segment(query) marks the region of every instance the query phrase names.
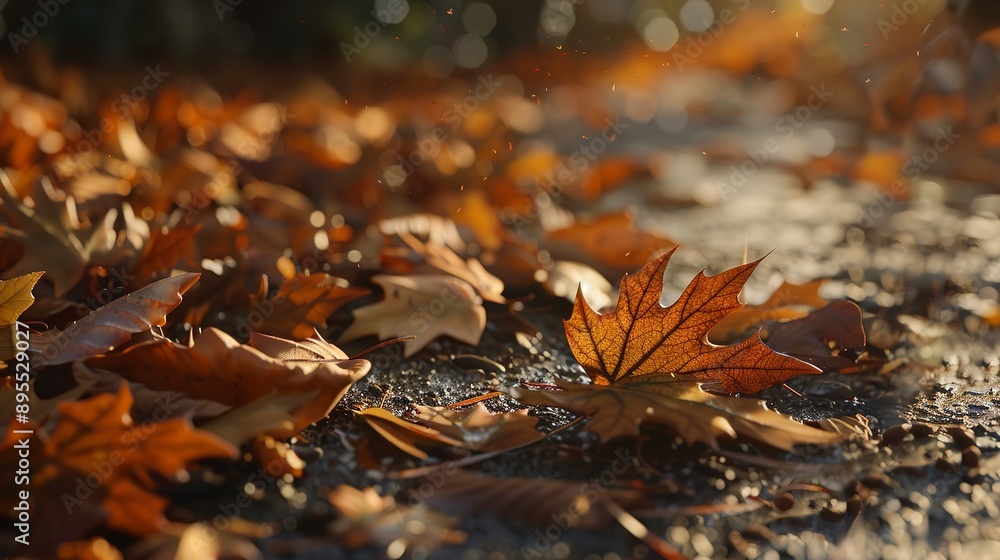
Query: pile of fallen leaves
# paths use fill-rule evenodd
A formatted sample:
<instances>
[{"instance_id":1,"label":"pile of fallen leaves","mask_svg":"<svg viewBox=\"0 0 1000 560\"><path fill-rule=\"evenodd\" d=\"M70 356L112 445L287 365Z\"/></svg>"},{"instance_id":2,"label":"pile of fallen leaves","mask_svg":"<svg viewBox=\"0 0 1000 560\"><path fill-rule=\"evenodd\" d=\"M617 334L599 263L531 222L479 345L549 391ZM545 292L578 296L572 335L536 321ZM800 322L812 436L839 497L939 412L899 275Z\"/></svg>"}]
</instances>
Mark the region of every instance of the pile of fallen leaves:
<instances>
[{"instance_id":1,"label":"pile of fallen leaves","mask_svg":"<svg viewBox=\"0 0 1000 560\"><path fill-rule=\"evenodd\" d=\"M430 498L415 504L375 486L338 485L320 490L331 509L326 526L302 530L322 546L379 547L391 558L464 541L455 515L492 515L544 526L562 512L571 512L568 526L592 530L615 520L667 558L680 555L634 517L666 488L640 478L592 496L571 480L490 477L473 467L581 424L600 439L667 446L677 437L696 449L718 450L734 441L785 452L799 445L826 446L871 434L857 417L829 418L807 425L772 410L752 395L801 375L878 369L883 363L867 355L862 313L855 303L819 298L818 283L783 286L761 305L744 307L739 294L760 261L748 262L712 276L699 273L672 304L664 305L664 278L676 243L637 226L633 212L617 210L580 218L569 210L650 173L650 163L609 157L553 188L546 176L567 163L549 150L512 155L506 147L540 114L526 97L499 94L466 117L460 130L400 184L389 184L373 171L389 147L411 159L423 139L403 132L404 107L384 106L352 111L328 89L300 91L279 102L222 99L204 84L192 82L165 86L125 118L105 108L99 142L54 99L7 84L1 121L3 150L0 314L6 375L2 398L6 436L0 452L10 473L30 448L30 466L25 481L7 477L1 499L17 521L20 490L29 491L31 544L16 553L41 557L142 557L246 556L250 543L291 531L295 524L243 519L253 491L242 495L222 532L207 523L216 514L177 507L191 478L226 478L236 464L254 462L291 489L311 464L292 448L308 427L327 418L358 379L381 373L361 355L351 356L326 339L402 345L403 355L418 357L445 336L467 345L470 368L503 367L474 352L489 324L503 325L512 339L527 344L540 333L520 315L526 303L573 301L564 339L591 383L553 378L550 384L509 384L455 403L414 403L408 414L374 406L340 417L390 445L379 450L416 459L414 468L380 473L390 479L441 480ZM564 409L576 418L545 430L538 428L542 407ZM495 398L511 403L505 412L484 406ZM481 179L483 161L496 167L488 180ZM327 421L322 430L343 430L347 425Z\"/></svg>"}]
</instances>

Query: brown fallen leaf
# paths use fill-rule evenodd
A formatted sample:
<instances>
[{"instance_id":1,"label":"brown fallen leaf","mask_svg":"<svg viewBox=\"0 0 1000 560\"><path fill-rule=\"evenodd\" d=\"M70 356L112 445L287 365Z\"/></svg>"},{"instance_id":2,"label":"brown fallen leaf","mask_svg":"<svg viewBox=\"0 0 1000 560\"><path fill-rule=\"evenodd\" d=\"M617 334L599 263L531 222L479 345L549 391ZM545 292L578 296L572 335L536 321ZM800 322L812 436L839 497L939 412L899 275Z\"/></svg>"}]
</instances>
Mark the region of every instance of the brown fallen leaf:
<instances>
[{"instance_id":1,"label":"brown fallen leaf","mask_svg":"<svg viewBox=\"0 0 1000 560\"><path fill-rule=\"evenodd\" d=\"M132 265L130 274L134 277L134 284L141 287L166 274L182 259L193 261L195 254L195 238L202 228L201 224L189 224L183 222L169 229L165 227L154 230L136 262Z\"/></svg>"},{"instance_id":2,"label":"brown fallen leaf","mask_svg":"<svg viewBox=\"0 0 1000 560\"><path fill-rule=\"evenodd\" d=\"M424 426L435 429L444 435L461 442L462 447L475 451L496 451L521 446L534 440L539 440L545 435L534 428L539 420L529 415L526 409L510 413L490 413L481 402L463 411L456 411L446 407L415 406L417 413L416 420Z\"/></svg>"},{"instance_id":3,"label":"brown fallen leaf","mask_svg":"<svg viewBox=\"0 0 1000 560\"><path fill-rule=\"evenodd\" d=\"M443 446L462 447L462 441L445 435L436 429L411 423L399 418L384 408L373 407L360 410L356 414L360 417L376 432L395 447L412 456L425 461L430 456L421 448L431 446Z\"/></svg>"},{"instance_id":4,"label":"brown fallen leaf","mask_svg":"<svg viewBox=\"0 0 1000 560\"><path fill-rule=\"evenodd\" d=\"M560 391L513 389L513 396L524 404L561 407L574 413L591 416L583 429L598 435L604 442L620 437L637 437L642 424L650 423L669 426L688 444L703 443L717 450L720 438L746 437L781 449L790 450L797 444L829 444L844 439L841 435L809 427L768 409L763 400L725 396L703 391L701 383L681 379L668 375L649 375L638 378L630 378L612 385L580 384L557 380Z\"/></svg>"},{"instance_id":5,"label":"brown fallen leaf","mask_svg":"<svg viewBox=\"0 0 1000 560\"><path fill-rule=\"evenodd\" d=\"M240 344L226 333L210 327L196 338L193 346L189 347L166 341L157 341L136 345L122 352L92 358L85 361L89 367L105 369L154 389L179 391L193 398L212 400L235 407L247 404L275 390L284 395L318 392L314 398L295 408L293 412L294 426L290 429L278 429L267 432L273 437L280 439L292 436L326 416L353 383L368 373L371 364L365 360L342 360L334 362L286 362L273 358L250 346Z\"/></svg>"},{"instance_id":6,"label":"brown fallen leaf","mask_svg":"<svg viewBox=\"0 0 1000 560\"><path fill-rule=\"evenodd\" d=\"M329 531L345 548L354 549L372 545L386 548L393 547L394 556L401 556L406 551L426 553L446 544L462 544L468 536L453 528L458 520L444 515L425 507L409 507L397 504L391 496L381 497L371 486L362 490L342 484L328 494L327 499L340 512L340 517L329 526Z\"/></svg>"},{"instance_id":7,"label":"brown fallen leaf","mask_svg":"<svg viewBox=\"0 0 1000 560\"><path fill-rule=\"evenodd\" d=\"M542 245L554 259L582 262L597 269L611 279L633 271L647 263L650 258L676 245L673 241L636 227L634 214L626 212L619 212L600 216L590 222L579 222L566 228L550 231Z\"/></svg>"},{"instance_id":8,"label":"brown fallen leaf","mask_svg":"<svg viewBox=\"0 0 1000 560\"><path fill-rule=\"evenodd\" d=\"M416 336L404 344L404 356L409 357L440 336L446 335L474 346L478 345L486 324L486 312L481 303L481 299L470 284L453 276L435 275L405 277L384 275L376 275L371 280L383 288L386 298L382 301L353 311L354 322L341 336L341 341L348 341L374 334L381 340L410 335Z\"/></svg>"},{"instance_id":9,"label":"brown fallen leaf","mask_svg":"<svg viewBox=\"0 0 1000 560\"><path fill-rule=\"evenodd\" d=\"M306 275L301 273L285 280L276 293L267 300L257 304L258 308L273 309L256 328L261 332L280 337L288 337L301 339L309 337L318 328L325 328L327 318L345 304L370 293L365 289L347 287L346 282L324 273Z\"/></svg>"},{"instance_id":10,"label":"brown fallen leaf","mask_svg":"<svg viewBox=\"0 0 1000 560\"><path fill-rule=\"evenodd\" d=\"M499 478L458 469L448 474L447 478L426 500L428 504L448 514L467 516L488 514L542 528L557 523L565 529L598 530L606 528L613 519L602 505L608 500L627 505L643 504L642 494L632 489L607 487L595 482L509 477ZM415 490L408 494L414 498L422 498Z\"/></svg>"},{"instance_id":11,"label":"brown fallen leaf","mask_svg":"<svg viewBox=\"0 0 1000 560\"><path fill-rule=\"evenodd\" d=\"M192 398L178 391L159 391L136 382L126 381L134 400L132 411L133 418L138 420L156 418L160 420L167 418L186 418L192 420L210 418L214 418L229 411L231 407L212 400ZM72 363L73 377L79 385L89 387L90 393L95 394L117 392L119 386L123 381L122 377L112 372L87 366L83 360ZM234 446L243 443L230 441Z\"/></svg>"},{"instance_id":12,"label":"brown fallen leaf","mask_svg":"<svg viewBox=\"0 0 1000 560\"><path fill-rule=\"evenodd\" d=\"M867 341L862 319L862 310L852 301L838 300L810 313L804 317L775 325L766 329L761 335L767 345L776 351L791 355L825 369L834 370L854 366L854 361L839 354L849 349L863 347Z\"/></svg>"},{"instance_id":13,"label":"brown fallen leaf","mask_svg":"<svg viewBox=\"0 0 1000 560\"><path fill-rule=\"evenodd\" d=\"M40 192L34 206L29 206L18 198L6 174L0 175L0 209L15 221L15 225L0 227L3 236L16 239L30 249L13 267L4 272L5 276L15 277L44 269L46 279L52 282L56 296L62 296L81 280L87 267L95 262L116 262L132 254L136 248L130 242L120 246L116 244L117 233L114 226L119 214L117 209L112 208L89 229L79 220L74 199L56 191L48 177L42 176L39 182Z\"/></svg>"},{"instance_id":14,"label":"brown fallen leaf","mask_svg":"<svg viewBox=\"0 0 1000 560\"><path fill-rule=\"evenodd\" d=\"M187 465L200 459L213 457L234 458L238 449L210 434L193 428L186 419L173 419L162 422L135 424L129 414L133 401L127 385L123 383L117 393L98 395L88 399L60 404L56 422L47 436L41 432L37 446L41 453L33 467L36 474L32 480L40 486L58 485L60 480L74 483L95 476L100 482L98 491L83 494L78 487L59 497L62 513L82 513L97 503L106 516L107 527L136 535L143 535L157 532L165 523L162 514L169 502L157 494L152 474L177 482Z\"/></svg>"},{"instance_id":15,"label":"brown fallen leaf","mask_svg":"<svg viewBox=\"0 0 1000 560\"><path fill-rule=\"evenodd\" d=\"M298 394L280 394L275 389L267 394L241 406L232 408L213 419L199 425L201 429L210 432L235 445L241 445L258 435L294 429L295 423L294 410L318 396L318 391Z\"/></svg>"},{"instance_id":16,"label":"brown fallen leaf","mask_svg":"<svg viewBox=\"0 0 1000 560\"><path fill-rule=\"evenodd\" d=\"M749 329L766 321L783 321L800 318L806 315L813 309L825 306L829 302L819 295L819 290L825 280L821 279L798 285L784 283L763 303L756 305L747 305L722 318L708 333L709 339L716 342L729 342Z\"/></svg>"},{"instance_id":17,"label":"brown fallen leaf","mask_svg":"<svg viewBox=\"0 0 1000 560\"><path fill-rule=\"evenodd\" d=\"M302 476L306 463L293 451L288 443L276 440L271 436L259 435L252 439L250 446L250 451L255 460L267 469L268 473L274 476L281 476L287 474L297 478Z\"/></svg>"},{"instance_id":18,"label":"brown fallen leaf","mask_svg":"<svg viewBox=\"0 0 1000 560\"><path fill-rule=\"evenodd\" d=\"M254 332L250 335L249 345L274 358L284 361L326 361L349 360L348 356L339 348L325 340L318 331L314 330L311 337L305 340L295 341Z\"/></svg>"},{"instance_id":19,"label":"brown fallen leaf","mask_svg":"<svg viewBox=\"0 0 1000 560\"><path fill-rule=\"evenodd\" d=\"M166 315L180 304L183 295L201 276L197 273L185 273L158 281L100 307L63 330L52 330L32 336L32 349L38 353L34 367L60 364L100 354L128 341L133 334L148 330L153 326L163 326L166 321Z\"/></svg>"},{"instance_id":20,"label":"brown fallen leaf","mask_svg":"<svg viewBox=\"0 0 1000 560\"><path fill-rule=\"evenodd\" d=\"M410 250L432 269L465 281L474 287L483 300L498 303L505 303L506 299L502 294L505 286L501 280L487 271L480 261L474 258L464 259L446 244L422 241L416 236L407 231L399 231L395 234ZM387 248L383 265L388 271L396 270L401 267L393 262L398 259L398 251ZM409 265L410 260L404 258Z\"/></svg>"},{"instance_id":21,"label":"brown fallen leaf","mask_svg":"<svg viewBox=\"0 0 1000 560\"><path fill-rule=\"evenodd\" d=\"M526 410L510 413L493 414L489 411L481 403L462 411L455 411L445 407L416 406L416 423L405 420L382 408L367 408L357 413L368 425L394 446L412 456L423 460L429 457L424 448L445 446L477 452L495 452L522 446L542 439L547 435L536 430L537 419L528 415Z\"/></svg>"},{"instance_id":22,"label":"brown fallen leaf","mask_svg":"<svg viewBox=\"0 0 1000 560\"><path fill-rule=\"evenodd\" d=\"M672 306L664 307L660 304L665 269L674 249L648 264L637 273L622 280L618 304L613 314L600 315L591 308L580 291L575 299L573 315L565 323L565 331L573 354L596 384L604 385L655 373L663 373L719 382L724 390L733 393L754 393L798 375L820 373L815 367L771 350L756 336L733 346L717 346L707 341L707 333L721 318L743 306L738 297L743 285L760 261L745 264L710 277L701 272L691 282Z\"/></svg>"}]
</instances>

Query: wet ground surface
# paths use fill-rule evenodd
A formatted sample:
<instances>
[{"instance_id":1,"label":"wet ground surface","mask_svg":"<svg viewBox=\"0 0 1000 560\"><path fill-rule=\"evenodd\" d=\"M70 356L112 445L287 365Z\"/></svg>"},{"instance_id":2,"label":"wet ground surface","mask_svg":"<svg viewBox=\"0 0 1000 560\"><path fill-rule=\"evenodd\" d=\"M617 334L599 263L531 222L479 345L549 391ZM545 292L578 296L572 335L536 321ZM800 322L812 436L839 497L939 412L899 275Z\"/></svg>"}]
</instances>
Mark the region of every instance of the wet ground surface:
<instances>
[{"instance_id":1,"label":"wet ground surface","mask_svg":"<svg viewBox=\"0 0 1000 560\"><path fill-rule=\"evenodd\" d=\"M667 270L668 291L678 291L704 266L714 273L741 262L744 242L752 252L773 249L744 291L745 300L760 301L783 279L830 278L822 292L826 297L854 299L865 311L871 352L890 361L889 371L801 378L788 383L802 398L779 386L764 393L771 407L805 421L861 414L874 434L869 440L856 439L831 448L800 448L789 454L733 443L717 453L703 447L686 447L670 434L649 430L639 451L635 441L619 440L603 445L576 426L525 449L505 454L474 467L493 475L595 482L619 453L641 458L611 486L642 485L656 490L641 520L652 530L692 558L981 558L1000 550L997 492L1000 486L996 331L988 325L989 300L996 301L998 270L994 259L1000 224L995 214L971 210L998 205L996 197L959 186L947 186L949 198L965 199L964 208L938 200L893 201L865 228L865 213L877 199L871 187L821 182L804 189L793 177L766 170L736 194L714 205L643 209L638 223L684 244ZM508 324L493 315L478 349L443 338L409 360L391 347L372 356L373 372L354 387L328 420L304 433L296 447L309 462L306 475L278 497L271 484L257 512L263 520L287 515L305 535L331 520L330 507L312 497L339 484L373 485L404 503L418 484L386 478L387 473L418 465L395 454L352 416L355 408L381 405L401 415L413 404L444 405L523 383L587 379L568 351L560 322L570 314L569 303L538 292L520 315L542 334L523 344ZM601 532L527 526L486 516L461 519L470 540L460 548L445 547L429 555L435 558L648 558L656 555L616 523ZM505 366L506 372L465 371L450 363L454 354L482 355ZM300 549L297 558L382 557L382 550L345 552L326 546ZM550 410L536 410L545 432L567 423L573 416ZM519 406L510 398L488 400L489 409L506 412ZM688 507L714 504L718 511L698 514ZM287 551L287 542L273 540L272 551ZM304 508L289 507L288 497L297 495ZM383 458L379 464L362 464L365 456ZM362 349L367 340L344 347L350 352ZM374 454L359 453L358 446L373 446ZM627 186L619 200L630 200Z\"/></svg>"}]
</instances>

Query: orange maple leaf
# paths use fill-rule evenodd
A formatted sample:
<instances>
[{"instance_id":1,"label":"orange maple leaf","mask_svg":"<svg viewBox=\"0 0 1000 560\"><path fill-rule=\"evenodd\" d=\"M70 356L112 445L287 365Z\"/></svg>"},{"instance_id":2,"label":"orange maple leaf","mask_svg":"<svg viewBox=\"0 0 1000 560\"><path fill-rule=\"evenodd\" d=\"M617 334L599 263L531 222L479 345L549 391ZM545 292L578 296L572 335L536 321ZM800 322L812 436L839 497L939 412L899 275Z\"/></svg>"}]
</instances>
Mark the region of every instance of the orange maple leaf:
<instances>
[{"instance_id":1,"label":"orange maple leaf","mask_svg":"<svg viewBox=\"0 0 1000 560\"><path fill-rule=\"evenodd\" d=\"M67 516L85 511L106 516L102 520L107 527L136 535L147 535L161 530L164 523L163 512L170 502L158 493L153 473L159 475L156 480L175 480L187 465L200 459L212 457L234 458L238 449L208 432L196 429L186 419L176 418L162 422L134 423L130 415L133 399L127 383L122 383L118 392L98 395L88 399L60 404L57 423L43 440L36 480L41 487L42 496L52 495L62 507L54 508L40 523L67 523ZM9 451L14 440L10 433L0 448ZM85 488L80 486L80 480L86 480Z\"/></svg>"},{"instance_id":2,"label":"orange maple leaf","mask_svg":"<svg viewBox=\"0 0 1000 560\"><path fill-rule=\"evenodd\" d=\"M579 291L575 300L573 315L563 324L573 354L597 385L607 385L629 378L654 373L690 375L696 379L720 382L724 390L734 393L754 393L795 376L821 372L818 368L769 349L757 335L732 346L717 346L707 340L708 331L724 317L743 306L738 293L761 260L738 266L710 278L700 271L672 306L664 307L660 304L664 271L675 248L647 264L637 274L623 278L619 299L614 313L602 315L592 309Z\"/></svg>"}]
</instances>

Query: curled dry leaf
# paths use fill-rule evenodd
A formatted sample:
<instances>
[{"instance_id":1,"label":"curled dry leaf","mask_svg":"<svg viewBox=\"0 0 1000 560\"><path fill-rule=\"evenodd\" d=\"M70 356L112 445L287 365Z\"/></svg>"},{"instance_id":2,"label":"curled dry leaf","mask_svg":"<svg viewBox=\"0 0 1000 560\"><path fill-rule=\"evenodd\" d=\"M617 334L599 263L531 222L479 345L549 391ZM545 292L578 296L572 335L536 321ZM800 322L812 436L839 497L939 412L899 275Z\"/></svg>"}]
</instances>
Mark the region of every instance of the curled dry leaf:
<instances>
[{"instance_id":1,"label":"curled dry leaf","mask_svg":"<svg viewBox=\"0 0 1000 560\"><path fill-rule=\"evenodd\" d=\"M427 459L428 455L422 448L446 446L481 452L497 452L523 446L542 439L547 435L536 430L537 419L528 415L526 410L510 413L492 414L481 403L464 411L456 411L443 407L417 406L417 423L406 421L381 408L370 408L359 411L358 415L373 429L400 450L420 459Z\"/></svg>"},{"instance_id":2,"label":"curled dry leaf","mask_svg":"<svg viewBox=\"0 0 1000 560\"><path fill-rule=\"evenodd\" d=\"M39 353L40 365L52 365L65 363L103 353L129 340L133 334L148 330L153 326L164 326L167 314L181 303L183 295L201 276L197 273L183 273L154 283L102 306L69 326L64 331L54 330L32 336L32 349Z\"/></svg>"},{"instance_id":3,"label":"curled dry leaf","mask_svg":"<svg viewBox=\"0 0 1000 560\"><path fill-rule=\"evenodd\" d=\"M133 417L137 419L157 418L157 419L181 417L191 419L213 418L229 411L231 407L212 400L192 398L178 391L161 391L152 389L140 383L127 381L135 403L132 408ZM116 392L123 381L122 377L112 372L87 366L84 361L77 361L72 364L73 377L78 384L89 386L92 394ZM237 445L243 443L226 440Z\"/></svg>"},{"instance_id":4,"label":"curled dry leaf","mask_svg":"<svg viewBox=\"0 0 1000 560\"><path fill-rule=\"evenodd\" d=\"M425 507L409 507L397 504L392 497L381 497L371 486L362 490L341 484L326 497L340 513L340 517L330 525L329 530L343 546L353 549L371 545L383 547L397 547L392 557L400 557L406 551L427 553L445 544L461 544L468 538L464 533L453 528L458 520L441 514Z\"/></svg>"},{"instance_id":5,"label":"curled dry leaf","mask_svg":"<svg viewBox=\"0 0 1000 560\"><path fill-rule=\"evenodd\" d=\"M341 341L348 341L369 335L377 335L380 340L411 335L417 337L404 343L404 356L410 357L437 337L445 335L474 346L478 345L486 324L486 312L474 288L463 280L445 275L435 275L404 277L399 276L377 275L371 280L383 288L386 298L382 301L353 311L354 322L341 336Z\"/></svg>"},{"instance_id":6,"label":"curled dry leaf","mask_svg":"<svg viewBox=\"0 0 1000 560\"><path fill-rule=\"evenodd\" d=\"M707 341L707 333L721 318L742 307L738 294L760 261L751 262L710 277L701 272L693 279L674 304L668 307L661 306L664 272L673 250L647 264L637 273L622 280L618 304L614 312L603 315L594 312L579 291L575 300L573 314L564 324L571 351L597 385L603 385L655 373L666 373L717 382L728 392L754 393L798 375L820 373L815 367L770 349L756 336L733 346L717 346Z\"/></svg>"},{"instance_id":7,"label":"curled dry leaf","mask_svg":"<svg viewBox=\"0 0 1000 560\"><path fill-rule=\"evenodd\" d=\"M719 438L741 436L788 451L798 444L830 444L844 439L842 435L809 427L768 409L763 400L719 395L702 390L700 383L665 375L650 375L639 378L630 379L608 386L580 384L556 380L562 391L550 391L513 389L514 397L524 404L560 407L575 413L590 416L584 430L597 434L603 442L622 437L639 436L641 424L650 423L671 427L687 444L702 443L718 449Z\"/></svg>"},{"instance_id":8,"label":"curled dry leaf","mask_svg":"<svg viewBox=\"0 0 1000 560\"><path fill-rule=\"evenodd\" d=\"M328 361L349 360L348 356L339 348L325 340L318 331L314 330L310 338L300 341L294 341L255 332L250 335L249 345L274 358L284 361Z\"/></svg>"},{"instance_id":9,"label":"curled dry leaf","mask_svg":"<svg viewBox=\"0 0 1000 560\"><path fill-rule=\"evenodd\" d=\"M447 436L433 428L419 425L400 419L389 411L382 408L373 407L358 411L357 414L376 432L395 447L412 456L425 461L430 456L420 447L435 446L443 446L462 447L462 441Z\"/></svg>"},{"instance_id":10,"label":"curled dry leaf","mask_svg":"<svg viewBox=\"0 0 1000 560\"><path fill-rule=\"evenodd\" d=\"M546 435L535 429L538 419L529 415L526 409L510 413L491 413L481 402L465 410L457 411L444 407L415 406L418 413L416 420L424 426L435 429L447 436L462 442L462 446L470 450L490 452L522 446L535 440L539 440Z\"/></svg>"},{"instance_id":11,"label":"curled dry leaf","mask_svg":"<svg viewBox=\"0 0 1000 560\"><path fill-rule=\"evenodd\" d=\"M307 338L318 328L325 328L327 318L345 304L370 293L365 289L347 287L346 282L324 273L306 275L300 274L286 280L272 297L259 305L265 307L273 306L273 311L265 316L264 320L256 329L275 336L287 336L293 338Z\"/></svg>"},{"instance_id":12,"label":"curled dry leaf","mask_svg":"<svg viewBox=\"0 0 1000 560\"><path fill-rule=\"evenodd\" d=\"M258 435L293 430L295 426L295 418L293 411L318 396L318 391L296 394L281 394L275 389L267 394L241 406L233 408L200 426L203 430L211 432L235 445L240 445Z\"/></svg>"},{"instance_id":13,"label":"curled dry leaf","mask_svg":"<svg viewBox=\"0 0 1000 560\"><path fill-rule=\"evenodd\" d=\"M501 280L487 271L480 261L474 258L463 259L451 248L443 243L423 242L417 236L405 231L401 231L396 234L403 243L435 271L439 271L465 281L474 287L483 300L498 303L505 303L506 299L502 294L505 286ZM390 270L394 268L391 257L383 265ZM387 257L391 256L394 251L387 249Z\"/></svg>"},{"instance_id":14,"label":"curled dry leaf","mask_svg":"<svg viewBox=\"0 0 1000 560\"><path fill-rule=\"evenodd\" d=\"M866 336L862 320L862 312L856 303L845 300L838 300L810 313L804 317L775 325L765 339L766 345L777 351L793 355L815 365L829 369L852 366L854 362L847 358L832 354L866 345Z\"/></svg>"},{"instance_id":15,"label":"curled dry leaf","mask_svg":"<svg viewBox=\"0 0 1000 560\"><path fill-rule=\"evenodd\" d=\"M86 362L89 367L105 369L154 389L179 391L193 398L212 400L235 407L249 403L275 390L284 395L318 392L316 396L293 410L294 426L290 429L279 429L267 432L273 437L281 439L295 434L326 416L353 383L368 373L371 364L365 360L343 360L335 362L286 362L273 358L250 346L242 345L221 330L210 328L202 333L190 347L167 341L155 341L134 346L121 353L91 358Z\"/></svg>"}]
</instances>

